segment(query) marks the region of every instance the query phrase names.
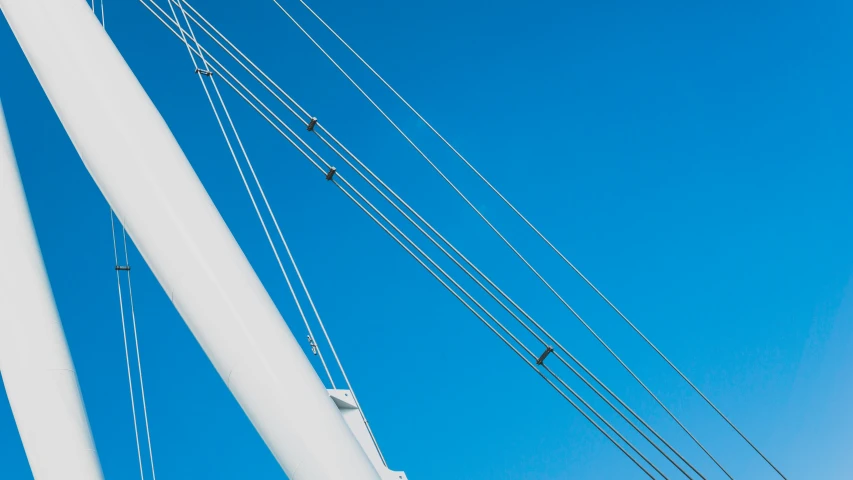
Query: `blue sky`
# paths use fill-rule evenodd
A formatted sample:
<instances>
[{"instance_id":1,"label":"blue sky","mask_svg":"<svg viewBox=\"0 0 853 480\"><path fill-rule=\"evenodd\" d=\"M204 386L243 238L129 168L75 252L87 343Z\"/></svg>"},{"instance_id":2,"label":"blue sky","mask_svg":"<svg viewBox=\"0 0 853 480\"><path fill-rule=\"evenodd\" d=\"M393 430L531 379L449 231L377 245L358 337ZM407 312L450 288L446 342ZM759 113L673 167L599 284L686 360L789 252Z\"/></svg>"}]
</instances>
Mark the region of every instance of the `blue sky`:
<instances>
[{"instance_id":1,"label":"blue sky","mask_svg":"<svg viewBox=\"0 0 853 480\"><path fill-rule=\"evenodd\" d=\"M853 297L852 144L848 137L853 123L851 6L842 2L644 2L488 2L484 0L410 2L325 0L311 4L503 191L687 373L791 479L841 479L851 477ZM636 468L503 346L424 271L232 95L227 98L288 237L390 464L415 479L567 479L642 478ZM110 479L138 478L112 257L108 206L83 167L5 22L0 27L0 92L40 241L106 475ZM722 478L555 301L271 3L198 0L195 5L366 162L713 478ZM159 478L286 478L137 254L130 252L155 461ZM183 48L137 1L105 2L108 31L161 112L299 340L306 335ZM430 135L301 11L297 1L284 1L459 184L694 430L737 478L777 478L660 361ZM3 479L31 478L8 404L0 393L0 471Z\"/></svg>"}]
</instances>

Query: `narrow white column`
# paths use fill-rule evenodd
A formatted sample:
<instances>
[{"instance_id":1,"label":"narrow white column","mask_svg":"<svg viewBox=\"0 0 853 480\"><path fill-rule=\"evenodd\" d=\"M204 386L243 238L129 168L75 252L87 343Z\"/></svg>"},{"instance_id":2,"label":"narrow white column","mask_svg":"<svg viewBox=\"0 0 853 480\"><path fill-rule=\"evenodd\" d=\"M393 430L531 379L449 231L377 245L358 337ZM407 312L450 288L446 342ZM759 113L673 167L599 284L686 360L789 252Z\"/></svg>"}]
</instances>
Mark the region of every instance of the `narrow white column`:
<instances>
[{"instance_id":1,"label":"narrow white column","mask_svg":"<svg viewBox=\"0 0 853 480\"><path fill-rule=\"evenodd\" d=\"M2 111L0 105L0 372L34 478L38 480L99 480L103 478L76 376L41 255Z\"/></svg>"},{"instance_id":2,"label":"narrow white column","mask_svg":"<svg viewBox=\"0 0 853 480\"><path fill-rule=\"evenodd\" d=\"M35 72L92 177L129 232L143 256L221 376L291 480L379 480L379 476L341 416L310 363L280 315L156 108L94 16L81 0L0 0L0 6Z\"/></svg>"}]
</instances>

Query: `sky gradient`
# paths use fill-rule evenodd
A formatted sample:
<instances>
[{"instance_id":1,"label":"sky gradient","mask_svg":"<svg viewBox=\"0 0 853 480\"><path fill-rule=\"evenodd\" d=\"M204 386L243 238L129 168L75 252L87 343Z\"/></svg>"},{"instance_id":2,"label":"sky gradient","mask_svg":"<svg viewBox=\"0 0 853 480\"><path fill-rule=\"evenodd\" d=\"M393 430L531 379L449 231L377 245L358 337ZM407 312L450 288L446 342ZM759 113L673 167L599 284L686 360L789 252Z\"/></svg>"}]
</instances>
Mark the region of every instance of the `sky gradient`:
<instances>
[{"instance_id":1,"label":"sky gradient","mask_svg":"<svg viewBox=\"0 0 853 480\"><path fill-rule=\"evenodd\" d=\"M310 3L590 277L791 479L832 480L853 477L853 386L853 216L853 145L849 133L853 124L853 7L843 2L717 2L706 5L671 1L585 3L548 0L532 3L477 0L416 2L322 0ZM639 471L495 338L464 308L233 94L227 95L234 117L389 463L415 480L602 479L643 478ZM77 371L102 464L108 479L138 479L111 245L109 207L91 180L5 22L0 22L0 93L49 275ZM557 302L270 1L230 2L199 0L194 4L327 127L700 467L711 478L723 478ZM130 253L156 471L161 479L286 478L134 249ZM299 341L306 334L190 64L186 50L138 2L105 0L107 30L164 117ZM295 14L507 235L740 480L778 478L540 242L305 12L296 0L283 1ZM5 395L0 391L0 479L32 479Z\"/></svg>"}]
</instances>

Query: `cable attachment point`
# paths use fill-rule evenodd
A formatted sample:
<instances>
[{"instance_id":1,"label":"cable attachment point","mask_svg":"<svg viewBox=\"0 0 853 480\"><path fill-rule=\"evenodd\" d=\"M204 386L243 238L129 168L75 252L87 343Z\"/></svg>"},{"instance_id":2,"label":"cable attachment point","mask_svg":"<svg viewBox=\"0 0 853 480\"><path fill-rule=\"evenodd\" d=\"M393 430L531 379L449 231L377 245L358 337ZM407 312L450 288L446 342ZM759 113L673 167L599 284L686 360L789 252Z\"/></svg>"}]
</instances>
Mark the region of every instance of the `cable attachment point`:
<instances>
[{"instance_id":1,"label":"cable attachment point","mask_svg":"<svg viewBox=\"0 0 853 480\"><path fill-rule=\"evenodd\" d=\"M549 346L546 349L538 359L536 362L537 365L542 365L549 354L554 351L553 347Z\"/></svg>"},{"instance_id":2,"label":"cable attachment point","mask_svg":"<svg viewBox=\"0 0 853 480\"><path fill-rule=\"evenodd\" d=\"M316 126L317 122L318 121L316 117L312 117L308 125L307 126L307 130L309 131L313 131L315 126Z\"/></svg>"},{"instance_id":3,"label":"cable attachment point","mask_svg":"<svg viewBox=\"0 0 853 480\"><path fill-rule=\"evenodd\" d=\"M128 266L118 266L118 265L114 267L116 271L130 271L132 267Z\"/></svg>"},{"instance_id":4,"label":"cable attachment point","mask_svg":"<svg viewBox=\"0 0 853 480\"><path fill-rule=\"evenodd\" d=\"M205 70L200 68L196 68L195 73L210 77L211 75L212 77L212 72L208 70Z\"/></svg>"},{"instance_id":5,"label":"cable attachment point","mask_svg":"<svg viewBox=\"0 0 853 480\"><path fill-rule=\"evenodd\" d=\"M326 175L326 180L331 181L335 175L336 173L336 168L332 166Z\"/></svg>"},{"instance_id":6,"label":"cable attachment point","mask_svg":"<svg viewBox=\"0 0 853 480\"><path fill-rule=\"evenodd\" d=\"M310 335L306 338L308 338L309 344L311 348L311 350L314 355L318 355L318 349L316 344L311 336Z\"/></svg>"}]
</instances>

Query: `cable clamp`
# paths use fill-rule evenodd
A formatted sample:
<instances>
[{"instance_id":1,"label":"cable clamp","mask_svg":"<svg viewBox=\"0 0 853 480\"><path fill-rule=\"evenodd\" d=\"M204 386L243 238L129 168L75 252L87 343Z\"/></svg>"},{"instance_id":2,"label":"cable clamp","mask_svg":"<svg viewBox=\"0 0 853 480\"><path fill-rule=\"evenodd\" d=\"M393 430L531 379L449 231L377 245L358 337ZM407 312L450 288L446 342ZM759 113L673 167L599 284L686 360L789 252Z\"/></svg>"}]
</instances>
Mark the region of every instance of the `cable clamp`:
<instances>
[{"instance_id":1,"label":"cable clamp","mask_svg":"<svg viewBox=\"0 0 853 480\"><path fill-rule=\"evenodd\" d=\"M544 352L540 356L536 362L536 364L541 366L542 365L549 354L554 351L553 347L549 346L548 346Z\"/></svg>"},{"instance_id":2,"label":"cable clamp","mask_svg":"<svg viewBox=\"0 0 853 480\"><path fill-rule=\"evenodd\" d=\"M114 267L116 271L130 271L132 267L128 266L118 266L118 265Z\"/></svg>"},{"instance_id":3,"label":"cable clamp","mask_svg":"<svg viewBox=\"0 0 853 480\"><path fill-rule=\"evenodd\" d=\"M318 355L318 349L316 344L312 337L309 335L307 336L311 350L314 355Z\"/></svg>"},{"instance_id":4,"label":"cable clamp","mask_svg":"<svg viewBox=\"0 0 853 480\"><path fill-rule=\"evenodd\" d=\"M318 121L316 117L312 117L308 125L307 126L307 130L309 131L313 131L315 126L316 126L317 122Z\"/></svg>"},{"instance_id":5,"label":"cable clamp","mask_svg":"<svg viewBox=\"0 0 853 480\"><path fill-rule=\"evenodd\" d=\"M331 181L335 175L336 173L336 168L332 166L326 175L326 180Z\"/></svg>"},{"instance_id":6,"label":"cable clamp","mask_svg":"<svg viewBox=\"0 0 853 480\"><path fill-rule=\"evenodd\" d=\"M196 68L195 73L210 77L211 75L212 77L212 72L208 70L205 70L200 68Z\"/></svg>"}]
</instances>

